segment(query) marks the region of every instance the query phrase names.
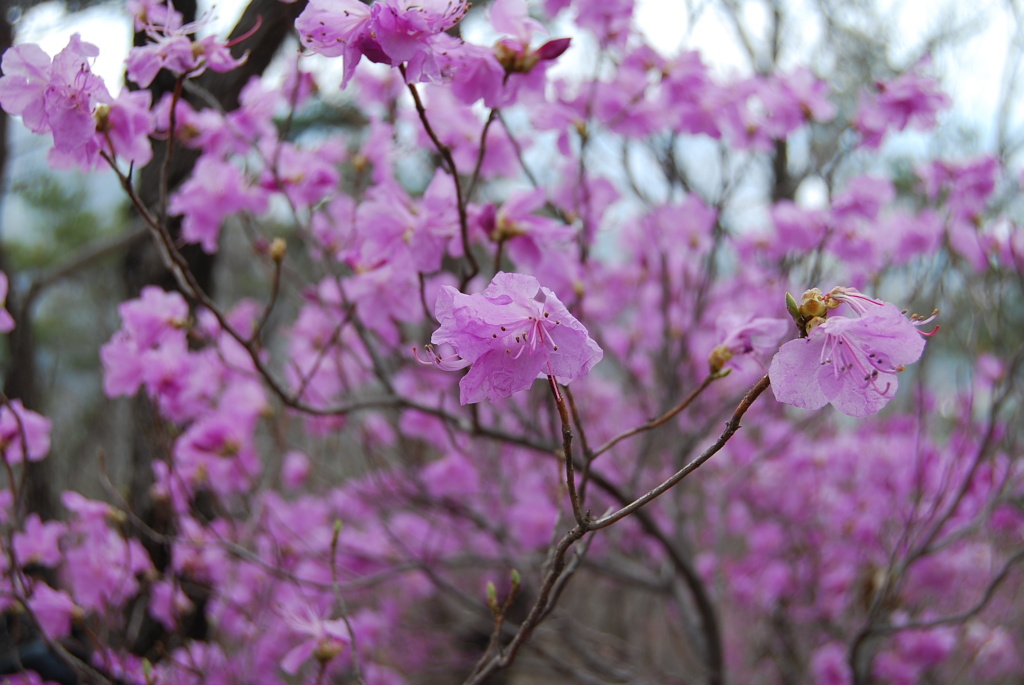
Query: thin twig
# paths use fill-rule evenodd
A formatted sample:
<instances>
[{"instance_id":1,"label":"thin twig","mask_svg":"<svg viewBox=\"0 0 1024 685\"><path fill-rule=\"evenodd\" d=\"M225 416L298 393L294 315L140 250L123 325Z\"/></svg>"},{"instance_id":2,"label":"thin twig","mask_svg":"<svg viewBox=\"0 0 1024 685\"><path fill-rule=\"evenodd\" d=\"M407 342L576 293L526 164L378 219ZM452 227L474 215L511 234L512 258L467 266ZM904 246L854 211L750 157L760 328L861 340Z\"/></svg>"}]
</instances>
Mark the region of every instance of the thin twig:
<instances>
[{"instance_id":1,"label":"thin twig","mask_svg":"<svg viewBox=\"0 0 1024 685\"><path fill-rule=\"evenodd\" d=\"M651 420L641 425L625 431L612 438L593 452L590 458L596 458L623 440L638 434L658 427L689 407L692 402L715 380L723 376L720 374L709 374L693 392L678 404L659 417Z\"/></svg>"},{"instance_id":2,"label":"thin twig","mask_svg":"<svg viewBox=\"0 0 1024 685\"><path fill-rule=\"evenodd\" d=\"M573 437L568 408L564 398L558 388L557 381L554 376L549 375L548 379L556 404L560 419L564 461L565 465L567 487L572 508L574 519L578 525L585 528L590 517L582 511L580 499L576 488L574 468L572 453L572 445Z\"/></svg>"},{"instance_id":3,"label":"thin twig","mask_svg":"<svg viewBox=\"0 0 1024 685\"><path fill-rule=\"evenodd\" d=\"M447 166L455 188L460 228L460 234L464 255L469 265L469 271L464 275L459 289L464 290L467 283L479 273L479 265L470 248L468 217L465 197L462 190L461 183L450 147L442 142L431 125L421 98L415 84L408 83L407 87L413 99L415 108L426 133L441 157ZM400 64L399 69L404 79L407 80L405 66Z\"/></svg>"},{"instance_id":4,"label":"thin twig","mask_svg":"<svg viewBox=\"0 0 1024 685\"><path fill-rule=\"evenodd\" d=\"M769 377L765 375L748 391L727 423L726 428L716 441L701 454L658 486L626 506L590 523L589 530L596 530L609 526L637 511L673 487L702 465L722 448L740 427L740 421L752 404L770 385Z\"/></svg>"}]
</instances>

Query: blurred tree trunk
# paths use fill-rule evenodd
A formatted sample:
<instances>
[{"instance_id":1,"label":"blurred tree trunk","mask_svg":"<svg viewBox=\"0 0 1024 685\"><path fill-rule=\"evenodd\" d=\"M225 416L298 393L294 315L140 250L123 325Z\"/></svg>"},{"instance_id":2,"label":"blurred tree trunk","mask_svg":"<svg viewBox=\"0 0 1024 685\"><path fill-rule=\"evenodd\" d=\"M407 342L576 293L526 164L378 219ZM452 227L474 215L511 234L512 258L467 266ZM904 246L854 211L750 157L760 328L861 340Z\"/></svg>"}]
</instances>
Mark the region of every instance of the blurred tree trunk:
<instances>
[{"instance_id":1,"label":"blurred tree trunk","mask_svg":"<svg viewBox=\"0 0 1024 685\"><path fill-rule=\"evenodd\" d=\"M289 4L274 0L251 0L230 36L229 41L253 33L231 49L236 57L248 52L248 59L240 68L224 74L208 71L196 80L197 85L213 96L225 112L238 108L240 92L250 79L263 73L293 30L294 22L305 6L305 0ZM167 458L170 442L154 406L144 397L139 396L133 403L129 502L135 510L147 518L153 515L149 492L153 477L151 466L154 460ZM144 241L131 248L124 261L123 274L127 298L135 298L146 285L157 285L166 290L177 290L177 285L151 241ZM161 197L160 171L166 160L167 144L155 143L153 161L141 172L138 192L147 206L155 206ZM182 251L199 283L206 292L212 292L215 255L208 255L196 245L186 245ZM174 149L166 192L170 192L189 176L199 156L199 152L178 146ZM165 73L152 85L154 104L174 87L174 77ZM187 4L175 3L176 8L186 14L186 21L193 20L196 11L195 0ZM169 229L176 238L180 232L180 220L172 220ZM197 109L207 105L200 100L192 103ZM145 36L136 36L136 41L144 40Z\"/></svg>"},{"instance_id":2,"label":"blurred tree trunk","mask_svg":"<svg viewBox=\"0 0 1024 685\"><path fill-rule=\"evenodd\" d=\"M229 38L234 39L253 32L231 50L237 57L248 51L248 59L239 69L225 74L208 71L196 80L197 84L213 96L226 112L237 108L241 90L252 78L262 74L293 30L294 21L305 6L305 0L289 4L274 0L252 0ZM0 248L0 268L9 274L11 283L7 304L16 321L16 328L8 337L9 361L3 387L8 398L20 398L27 408L41 409L31 312L22 300L6 254ZM129 503L140 513L152 513L149 492L152 481L152 460L167 457L171 440L155 409L145 397L133 400L131 414ZM125 298L135 298L146 285L157 285L170 291L178 287L149 240L130 243L122 265ZM53 473L63 460L57 457L27 465L24 505L44 518L52 518L57 512L57 495ZM147 205L154 206L160 197L160 173L166 154L166 146L158 142L154 144L154 160L138 174L138 192ZM196 246L188 245L183 251L200 284L209 292L213 283L214 256L205 254ZM187 178L199 156L197 152L177 146L168 177L168 193ZM13 44L13 31L9 19L12 0L0 0L0 54ZM7 114L0 112L0 184L7 178ZM174 86L173 76L163 73L151 87L154 103ZM174 4L188 22L194 20L197 12L195 0L179 0ZM181 225L175 223L170 227L176 236ZM136 36L137 43L146 36ZM198 108L206 103L195 103Z\"/></svg>"},{"instance_id":3,"label":"blurred tree trunk","mask_svg":"<svg viewBox=\"0 0 1024 685\"><path fill-rule=\"evenodd\" d=\"M8 363L2 389L8 399L20 399L26 408L37 410L41 409L38 389L33 328L27 305L23 305L21 295L17 286L17 274L12 273L10 261L5 249L0 246L0 269L6 273L10 284L6 305L15 321L15 329L6 335L8 342ZM53 517L56 504L55 495L50 487L52 468L50 459L26 463L23 496L23 505L30 511L38 512L44 519ZM0 188L6 189L8 158L8 115L0 109ZM11 6L10 0L0 0L0 55L13 44L13 29L9 21L9 13ZM0 226L0 238L3 234L3 226Z\"/></svg>"}]
</instances>

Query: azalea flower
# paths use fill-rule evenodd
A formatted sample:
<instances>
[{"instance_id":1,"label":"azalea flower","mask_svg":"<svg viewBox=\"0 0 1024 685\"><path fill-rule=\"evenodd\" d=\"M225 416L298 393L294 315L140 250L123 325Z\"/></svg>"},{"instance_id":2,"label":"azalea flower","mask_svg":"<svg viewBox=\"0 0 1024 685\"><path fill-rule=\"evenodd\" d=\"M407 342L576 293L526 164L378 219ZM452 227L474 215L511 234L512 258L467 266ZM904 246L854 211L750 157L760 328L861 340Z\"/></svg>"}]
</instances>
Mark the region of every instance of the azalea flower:
<instances>
[{"instance_id":1,"label":"azalea flower","mask_svg":"<svg viewBox=\"0 0 1024 685\"><path fill-rule=\"evenodd\" d=\"M431 337L432 344L450 346L456 354L445 357L428 348L434 359L430 361L446 371L472 367L460 383L460 402L464 405L490 399L506 398L530 387L535 379L549 375L564 384L583 376L604 356L602 350L590 337L585 327L573 317L550 289L541 286L534 276L499 272L482 294L465 295L449 285L442 288L435 304L435 315L441 326Z\"/></svg>"},{"instance_id":2,"label":"azalea flower","mask_svg":"<svg viewBox=\"0 0 1024 685\"><path fill-rule=\"evenodd\" d=\"M358 63L364 56L372 62L396 66L405 63L408 83L441 81L439 57L460 43L444 33L462 19L469 7L466 1L432 0L381 0L369 6L357 0L312 0L295 22L301 42L310 51L330 57L342 56L344 63L342 89L348 84Z\"/></svg>"},{"instance_id":3,"label":"azalea flower","mask_svg":"<svg viewBox=\"0 0 1024 685\"><path fill-rule=\"evenodd\" d=\"M906 365L918 361L926 344L917 326L930 320L911 320L895 305L870 299L850 288L837 288L822 298L826 310L848 303L858 316L815 317L808 325L810 331L806 337L785 343L774 357L768 371L774 393L778 401L805 409L818 409L830 403L841 412L854 417L864 417L878 412L894 397L898 386L897 375Z\"/></svg>"},{"instance_id":4,"label":"azalea flower","mask_svg":"<svg viewBox=\"0 0 1024 685\"><path fill-rule=\"evenodd\" d=\"M25 408L20 399L14 399L0 406L0 454L10 464L20 463L25 459L32 462L39 461L49 453L51 423L50 419Z\"/></svg>"},{"instance_id":5,"label":"azalea flower","mask_svg":"<svg viewBox=\"0 0 1024 685\"><path fill-rule=\"evenodd\" d=\"M290 650L281 660L281 668L290 675L295 675L308 660L314 659L323 665L342 652L351 641L343 619L328 620L322 617L311 607L301 603L296 609L280 609L281 616L290 629L305 639Z\"/></svg>"},{"instance_id":6,"label":"azalea flower","mask_svg":"<svg viewBox=\"0 0 1024 685\"><path fill-rule=\"evenodd\" d=\"M8 114L20 116L27 127L35 133L51 132L54 142L53 155L62 163L77 163L87 170L95 161L98 147L94 138L97 123L94 115L100 105L109 105L114 102L101 78L91 71L91 65L99 54L99 48L82 40L78 34L74 34L66 47L52 59L36 44L20 45L5 51L2 61L3 76L0 80L0 105Z\"/></svg>"}]
</instances>

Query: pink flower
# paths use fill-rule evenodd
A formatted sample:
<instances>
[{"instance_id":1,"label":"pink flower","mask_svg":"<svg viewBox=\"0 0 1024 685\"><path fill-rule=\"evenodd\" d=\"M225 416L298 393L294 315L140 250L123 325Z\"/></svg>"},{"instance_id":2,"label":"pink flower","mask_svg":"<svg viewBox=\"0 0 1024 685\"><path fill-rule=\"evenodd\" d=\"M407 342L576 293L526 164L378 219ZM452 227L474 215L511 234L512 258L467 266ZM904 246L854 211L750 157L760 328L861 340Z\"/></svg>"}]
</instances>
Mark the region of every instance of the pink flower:
<instances>
[{"instance_id":1,"label":"pink flower","mask_svg":"<svg viewBox=\"0 0 1024 685\"><path fill-rule=\"evenodd\" d=\"M492 218L490 212L483 213L481 225L493 242L506 244L510 256L517 267L532 271L541 263L544 257L555 245L566 243L574 237L576 231L573 227L534 213L546 203L545 190L539 188L531 191L515 191L494 213ZM493 218L493 223L486 219Z\"/></svg>"},{"instance_id":2,"label":"pink flower","mask_svg":"<svg viewBox=\"0 0 1024 685\"><path fill-rule=\"evenodd\" d=\"M991 156L983 156L976 159L960 163L945 161L936 161L917 167L916 174L921 180L924 191L932 201L943 204L951 216L960 221L978 224L999 181L1000 167L998 160Z\"/></svg>"},{"instance_id":3,"label":"pink flower","mask_svg":"<svg viewBox=\"0 0 1024 685\"><path fill-rule=\"evenodd\" d=\"M95 161L97 148L93 137L96 130L95 112L97 105L111 103L112 99L101 78L92 73L90 65L99 53L98 47L81 40L78 34L73 34L66 48L56 55L51 63L49 57L36 45L18 46L5 51L2 64L4 75L0 80L0 104L9 114L22 116L25 124L32 132L41 133L49 130L53 136L55 152L58 158L88 167Z\"/></svg>"},{"instance_id":4,"label":"pink flower","mask_svg":"<svg viewBox=\"0 0 1024 685\"><path fill-rule=\"evenodd\" d=\"M48 125L43 94L50 79L51 67L51 58L36 44L23 44L11 48L4 52L2 63L3 77L0 77L0 105L9 114L22 117L24 125L36 134L48 130Z\"/></svg>"},{"instance_id":5,"label":"pink flower","mask_svg":"<svg viewBox=\"0 0 1024 685\"><path fill-rule=\"evenodd\" d=\"M297 490L305 483L309 476L312 466L308 457L303 453L296 450L292 450L287 453L284 458L280 473L281 482L288 488L293 490Z\"/></svg>"},{"instance_id":6,"label":"pink flower","mask_svg":"<svg viewBox=\"0 0 1024 685\"><path fill-rule=\"evenodd\" d=\"M468 11L469 5L465 0L379 0L371 8L374 24L374 36L392 65L407 63L407 77L409 81L426 81L435 82L440 80L440 68L437 61L438 55L452 45L444 32L456 25Z\"/></svg>"},{"instance_id":7,"label":"pink flower","mask_svg":"<svg viewBox=\"0 0 1024 685\"><path fill-rule=\"evenodd\" d=\"M770 247L778 252L780 256L791 250L810 251L822 243L827 233L827 219L823 212L803 208L788 200L780 200L770 209L771 219L776 231L776 239L770 241Z\"/></svg>"},{"instance_id":8,"label":"pink flower","mask_svg":"<svg viewBox=\"0 0 1024 685\"><path fill-rule=\"evenodd\" d=\"M726 363L732 362L736 356L752 355L763 368L763 360L775 347L791 325L787 320L767 317L746 316L730 313L719 318L718 325L726 334L724 339L712 352L709 358L710 369L714 373L722 369Z\"/></svg>"},{"instance_id":9,"label":"pink flower","mask_svg":"<svg viewBox=\"0 0 1024 685\"><path fill-rule=\"evenodd\" d=\"M233 70L245 62L247 54L238 59L231 55L228 44L219 42L213 35L194 40L188 37L197 32L205 22L201 21L182 25L180 14L172 10L158 15L148 15L145 30L151 42L130 49L126 63L127 77L144 89L148 87L161 69L166 69L180 76L196 77L208 68L220 73Z\"/></svg>"},{"instance_id":10,"label":"pink flower","mask_svg":"<svg viewBox=\"0 0 1024 685\"><path fill-rule=\"evenodd\" d=\"M69 534L65 537L64 554L64 582L76 604L86 610L105 610L126 601L137 593L139 588L138 576L153 570L150 558L137 539L126 540L106 524L106 518L115 516L115 510L103 503L87 500L82 497L70 498L66 492L62 499L66 507L78 514L69 524Z\"/></svg>"},{"instance_id":11,"label":"pink flower","mask_svg":"<svg viewBox=\"0 0 1024 685\"><path fill-rule=\"evenodd\" d=\"M822 122L830 121L836 115L836 107L828 98L829 88L827 83L818 79L811 70L805 67L800 67L784 75L780 79L783 90L794 100L798 103L806 119Z\"/></svg>"},{"instance_id":12,"label":"pink flower","mask_svg":"<svg viewBox=\"0 0 1024 685\"><path fill-rule=\"evenodd\" d=\"M342 652L350 641L348 630L343 619L328 620L323 618L309 605L301 604L297 609L281 609L281 616L290 629L305 639L289 651L281 660L281 668L290 675L295 675L306 661L315 659L322 664L326 663Z\"/></svg>"},{"instance_id":13,"label":"pink flower","mask_svg":"<svg viewBox=\"0 0 1024 685\"><path fill-rule=\"evenodd\" d=\"M49 453L51 420L23 407L21 400L14 399L0 407L0 450L9 464L21 463L25 457L30 461L39 461Z\"/></svg>"},{"instance_id":14,"label":"pink flower","mask_svg":"<svg viewBox=\"0 0 1024 685\"><path fill-rule=\"evenodd\" d=\"M187 355L186 328L189 316L188 305L179 293L166 293L153 285L144 288L139 298L121 304L118 309L124 325L100 351L104 369L104 389L108 396L133 395L145 381L151 393L156 393L163 387L159 380L162 370L174 366L174 381L181 381L180 367L185 363L181 360Z\"/></svg>"},{"instance_id":15,"label":"pink flower","mask_svg":"<svg viewBox=\"0 0 1024 685\"><path fill-rule=\"evenodd\" d=\"M313 52L329 57L343 56L344 68L342 85L344 89L353 74L356 66L364 53L360 44L367 40L370 33L370 8L358 0L311 0L296 21L295 25L301 41L305 47ZM367 54L371 61L380 61L375 54Z\"/></svg>"},{"instance_id":16,"label":"pink flower","mask_svg":"<svg viewBox=\"0 0 1024 685\"><path fill-rule=\"evenodd\" d=\"M93 114L96 104L111 102L111 98L100 78L91 72L89 64L100 52L97 47L81 41L75 33L65 49L54 58L50 80L44 94L46 116L54 139L54 150L63 155L76 156L91 140L97 126Z\"/></svg>"},{"instance_id":17,"label":"pink flower","mask_svg":"<svg viewBox=\"0 0 1024 685\"><path fill-rule=\"evenodd\" d=\"M599 39L602 47L624 44L628 36L634 8L634 0L608 0L604 2L576 2L577 22L580 27L592 31Z\"/></svg>"},{"instance_id":18,"label":"pink flower","mask_svg":"<svg viewBox=\"0 0 1024 685\"><path fill-rule=\"evenodd\" d=\"M155 26L180 26L182 22L182 15L167 4L162 0L128 0L125 7L134 20L134 30L138 32L151 29Z\"/></svg>"},{"instance_id":19,"label":"pink flower","mask_svg":"<svg viewBox=\"0 0 1024 685\"><path fill-rule=\"evenodd\" d=\"M191 601L185 594L178 583L173 583L163 579L152 584L151 589L150 602L148 608L149 614L163 625L167 630L172 631L177 628L177 617L185 614L192 610L193 606Z\"/></svg>"},{"instance_id":20,"label":"pink flower","mask_svg":"<svg viewBox=\"0 0 1024 685\"><path fill-rule=\"evenodd\" d=\"M469 7L465 0L381 0L370 6L356 0L312 0L296 21L296 28L303 44L313 52L330 57L342 56L344 61L343 88L349 82L360 59L364 56L373 62L391 65L407 64L407 81L439 81L441 76L439 58L459 42L444 33L460 21Z\"/></svg>"},{"instance_id":21,"label":"pink flower","mask_svg":"<svg viewBox=\"0 0 1024 685\"><path fill-rule=\"evenodd\" d=\"M810 669L815 678L815 682L821 685L849 685L852 681L846 658L846 651L843 645L835 642L831 642L815 650L811 658Z\"/></svg>"},{"instance_id":22,"label":"pink flower","mask_svg":"<svg viewBox=\"0 0 1024 685\"><path fill-rule=\"evenodd\" d=\"M118 98L107 106L100 107L97 112L97 136L100 140L99 147L108 149L115 156L133 163L138 167L145 166L152 157L152 150L149 138L155 127L154 116L150 113L152 94L149 90L133 91L124 88Z\"/></svg>"},{"instance_id":23,"label":"pink flower","mask_svg":"<svg viewBox=\"0 0 1024 685\"><path fill-rule=\"evenodd\" d=\"M877 149L889 130L902 131L909 126L922 130L930 129L936 125L938 113L950 107L951 99L939 89L939 84L933 79L921 75L910 69L891 81L876 84L876 93L862 97L855 119L855 126L862 136L862 144L871 149Z\"/></svg>"},{"instance_id":24,"label":"pink flower","mask_svg":"<svg viewBox=\"0 0 1024 685\"><path fill-rule=\"evenodd\" d=\"M260 179L261 187L267 190L283 192L294 206L304 208L314 206L328 196L337 186L339 178L336 166L339 160L335 150L326 145L315 151L300 148L288 142L282 142L274 146L266 146L267 159L275 159L274 168L265 169Z\"/></svg>"},{"instance_id":25,"label":"pink flower","mask_svg":"<svg viewBox=\"0 0 1024 685\"><path fill-rule=\"evenodd\" d=\"M225 219L232 214L243 211L263 212L266 206L266 192L250 186L242 171L230 163L207 155L200 158L193 171L192 176L171 199L169 211L173 215L183 214L182 235L185 241L200 243L204 251L211 254L217 251L220 228Z\"/></svg>"},{"instance_id":26,"label":"pink flower","mask_svg":"<svg viewBox=\"0 0 1024 685\"><path fill-rule=\"evenodd\" d=\"M63 638L70 634L72 618L76 611L75 603L69 595L63 591L55 590L43 583L37 583L28 602L40 627L49 638L54 639Z\"/></svg>"},{"instance_id":27,"label":"pink flower","mask_svg":"<svg viewBox=\"0 0 1024 685\"><path fill-rule=\"evenodd\" d=\"M856 317L837 316L825 319L810 331L808 337L786 342L773 359L768 372L776 400L805 409L818 409L829 403L845 414L856 417L864 417L878 412L893 398L898 386L897 374L904 366L917 360L922 353L925 343L914 322L907 318L895 305L871 300L851 289L837 289L824 297L850 304L860 315Z\"/></svg>"},{"instance_id":28,"label":"pink flower","mask_svg":"<svg viewBox=\"0 0 1024 685\"><path fill-rule=\"evenodd\" d=\"M60 540L66 529L66 525L58 521L43 522L37 513L32 513L25 519L24 532L15 532L13 536L13 546L16 558L21 565L38 564L48 567L55 567L61 563L61 554L59 546Z\"/></svg>"},{"instance_id":29,"label":"pink flower","mask_svg":"<svg viewBox=\"0 0 1024 685\"><path fill-rule=\"evenodd\" d=\"M143 288L139 298L122 303L117 309L123 321L123 329L141 350L180 341L189 318L188 304L179 292L166 292L155 286L148 286Z\"/></svg>"},{"instance_id":30,"label":"pink flower","mask_svg":"<svg viewBox=\"0 0 1024 685\"><path fill-rule=\"evenodd\" d=\"M173 454L178 475L189 485L208 486L213 492L224 495L245 491L259 474L261 466L258 455L252 443L252 436L264 405L262 396L248 392L245 386L238 384L228 388L220 399L219 408L206 412L184 432L174 445Z\"/></svg>"},{"instance_id":31,"label":"pink flower","mask_svg":"<svg viewBox=\"0 0 1024 685\"><path fill-rule=\"evenodd\" d=\"M460 402L464 405L490 399L506 398L529 388L538 377L553 375L561 384L585 376L604 354L580 322L572 316L551 290L541 286L534 276L499 272L482 294L466 295L447 285L439 293L434 312L441 326L430 339L434 345L451 345L456 354L447 358L430 351L440 369L451 370L472 367L460 383Z\"/></svg>"}]
</instances>

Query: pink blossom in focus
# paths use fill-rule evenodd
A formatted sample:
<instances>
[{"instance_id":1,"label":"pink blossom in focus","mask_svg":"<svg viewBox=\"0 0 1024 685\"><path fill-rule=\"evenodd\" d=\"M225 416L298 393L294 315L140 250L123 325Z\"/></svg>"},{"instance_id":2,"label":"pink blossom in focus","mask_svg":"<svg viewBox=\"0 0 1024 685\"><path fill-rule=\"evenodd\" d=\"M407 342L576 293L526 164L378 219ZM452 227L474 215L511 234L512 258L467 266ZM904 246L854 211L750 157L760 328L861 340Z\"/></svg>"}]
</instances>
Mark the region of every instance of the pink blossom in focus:
<instances>
[{"instance_id":1,"label":"pink blossom in focus","mask_svg":"<svg viewBox=\"0 0 1024 685\"><path fill-rule=\"evenodd\" d=\"M864 417L878 412L894 397L898 384L897 374L903 366L917 361L923 351L925 342L916 326L894 305L887 302L861 306L862 312L858 317L829 317L811 331L807 337L786 342L772 360L769 371L773 391L778 401L805 409L818 409L829 403L844 413L856 417Z\"/></svg>"},{"instance_id":2,"label":"pink blossom in focus","mask_svg":"<svg viewBox=\"0 0 1024 685\"><path fill-rule=\"evenodd\" d=\"M408 82L426 81L432 82L441 80L440 57L445 51L458 45L458 41L443 33L460 21L469 8L465 0L380 0L369 6L356 0L312 0L295 22L302 44L313 52L330 57L342 56L344 61L343 89L348 83L363 55L371 61L396 66L405 64Z\"/></svg>"},{"instance_id":3,"label":"pink blossom in focus","mask_svg":"<svg viewBox=\"0 0 1024 685\"><path fill-rule=\"evenodd\" d=\"M0 104L7 113L16 116L21 116L25 126L35 133L41 133L49 129L43 95L49 81L52 69L51 58L36 44L23 44L8 49L3 55L2 66L3 75L0 79Z\"/></svg>"},{"instance_id":4,"label":"pink blossom in focus","mask_svg":"<svg viewBox=\"0 0 1024 685\"><path fill-rule=\"evenodd\" d=\"M97 129L98 147L105 150L115 157L132 163L137 167L142 167L152 159L152 150L148 137L155 130L155 120L150 110L152 94L149 90L133 91L124 88L116 100L101 108L97 113Z\"/></svg>"},{"instance_id":5,"label":"pink blossom in focus","mask_svg":"<svg viewBox=\"0 0 1024 685\"><path fill-rule=\"evenodd\" d=\"M245 62L247 54L237 59L232 55L227 44L211 35L196 39L190 37L201 29L205 21L201 20L193 23L181 24L181 15L174 10L147 16L148 22L144 29L151 42L131 48L126 63L128 78L143 88L147 88L161 70L165 69L180 77L195 77L209 69L221 73L233 70Z\"/></svg>"},{"instance_id":6,"label":"pink blossom in focus","mask_svg":"<svg viewBox=\"0 0 1024 685\"><path fill-rule=\"evenodd\" d=\"M364 53L362 49L370 39L370 7L358 0L311 0L296 21L295 26L303 45L312 52L329 57L343 57L344 71L341 87L345 87L354 73L356 66ZM381 61L379 49L367 55L371 61Z\"/></svg>"},{"instance_id":7,"label":"pink blossom in focus","mask_svg":"<svg viewBox=\"0 0 1024 685\"><path fill-rule=\"evenodd\" d=\"M36 45L18 46L5 51L2 64L4 75L0 80L0 106L11 115L21 115L27 127L38 134L48 130L53 134L54 146L51 154L55 155L58 166L75 165L89 168L95 164L98 147L93 137L96 130L95 114L98 105L111 103L112 99L101 78L92 73L91 64L100 52L97 47L81 40L78 34L74 34L65 48L50 61L48 56Z\"/></svg>"},{"instance_id":8,"label":"pink blossom in focus","mask_svg":"<svg viewBox=\"0 0 1024 685\"><path fill-rule=\"evenodd\" d=\"M447 371L472 367L460 383L460 401L462 405L507 397L530 387L536 378L551 375L563 384L586 375L592 366L602 359L603 353L584 328L568 311L551 290L540 286L536 278L521 274L498 272L483 293L466 295L449 286L442 287L436 302L435 315L441 326L431 337L433 345L452 346L456 355L447 358L431 353L436 364Z\"/></svg>"}]
</instances>

